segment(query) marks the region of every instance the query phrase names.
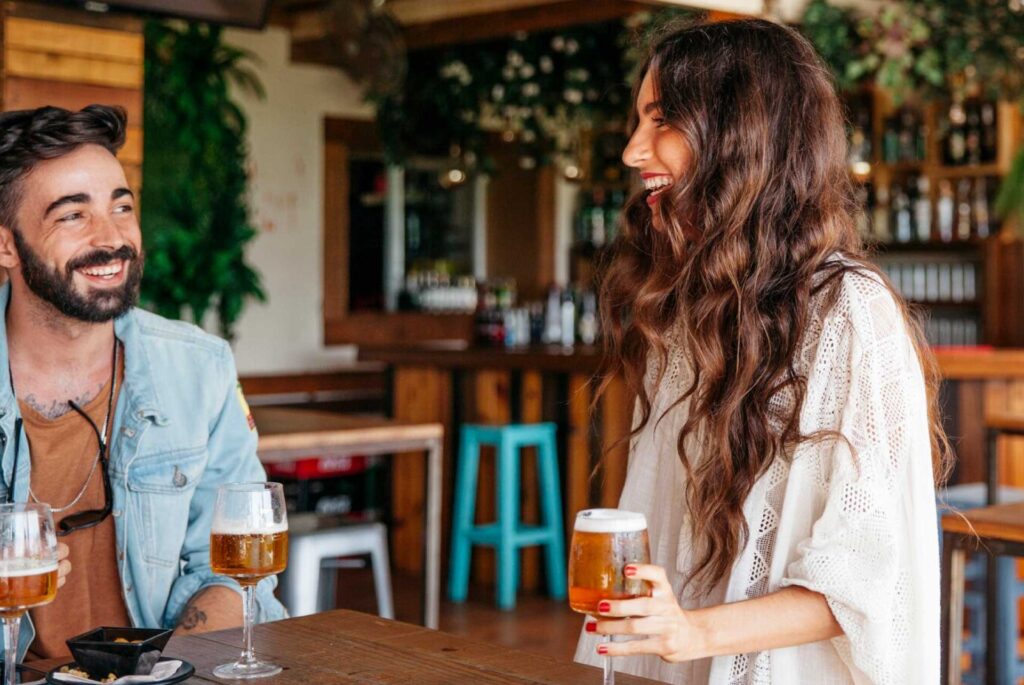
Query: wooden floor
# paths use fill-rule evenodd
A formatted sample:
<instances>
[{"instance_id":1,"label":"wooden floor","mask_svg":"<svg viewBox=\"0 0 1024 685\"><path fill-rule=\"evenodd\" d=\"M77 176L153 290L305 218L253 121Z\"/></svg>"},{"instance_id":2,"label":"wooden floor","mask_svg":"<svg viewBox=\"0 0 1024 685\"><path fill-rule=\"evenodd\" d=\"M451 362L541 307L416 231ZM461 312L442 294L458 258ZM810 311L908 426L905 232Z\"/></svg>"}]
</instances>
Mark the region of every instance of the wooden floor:
<instances>
[{"instance_id":1,"label":"wooden floor","mask_svg":"<svg viewBox=\"0 0 1024 685\"><path fill-rule=\"evenodd\" d=\"M442 601L440 612L441 630L481 641L544 654L563 659L572 659L582 623L582 617L569 609L567 601L553 601L543 596L519 593L516 609L502 612L495 607L493 590L488 588L471 588L469 600L461 605ZM377 611L371 575L368 570L343 569L338 571L337 607L372 613ZM397 620L415 623L420 623L421 579L413 576L394 576L392 582Z\"/></svg>"}]
</instances>

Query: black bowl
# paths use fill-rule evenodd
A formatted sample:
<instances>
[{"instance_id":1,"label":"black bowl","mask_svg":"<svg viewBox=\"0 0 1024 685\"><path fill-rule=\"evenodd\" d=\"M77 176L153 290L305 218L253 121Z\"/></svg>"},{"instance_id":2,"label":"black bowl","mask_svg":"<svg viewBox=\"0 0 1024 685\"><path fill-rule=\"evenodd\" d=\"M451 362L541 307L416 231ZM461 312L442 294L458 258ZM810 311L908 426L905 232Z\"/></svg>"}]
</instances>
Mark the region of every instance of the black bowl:
<instances>
[{"instance_id":1,"label":"black bowl","mask_svg":"<svg viewBox=\"0 0 1024 685\"><path fill-rule=\"evenodd\" d=\"M119 677L130 675L149 675L159 659L163 649L172 635L172 630L133 628L101 627L69 639L66 642L77 665L95 678L102 678L112 673ZM115 642L119 637L129 642Z\"/></svg>"}]
</instances>

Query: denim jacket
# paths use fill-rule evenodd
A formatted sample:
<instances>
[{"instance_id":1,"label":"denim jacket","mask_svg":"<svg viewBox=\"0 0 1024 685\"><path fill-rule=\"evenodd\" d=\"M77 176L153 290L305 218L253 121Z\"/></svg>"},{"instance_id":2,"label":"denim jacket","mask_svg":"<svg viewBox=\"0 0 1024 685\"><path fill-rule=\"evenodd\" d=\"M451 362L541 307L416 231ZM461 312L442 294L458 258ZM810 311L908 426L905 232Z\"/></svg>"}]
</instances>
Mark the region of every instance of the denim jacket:
<instances>
[{"instance_id":1,"label":"denim jacket","mask_svg":"<svg viewBox=\"0 0 1024 685\"><path fill-rule=\"evenodd\" d=\"M265 481L265 473L256 455L257 435L241 397L233 358L227 343L190 324L173 321L134 308L114 322L116 335L124 347L124 381L118 397L110 439L109 461L119 573L127 612L134 626L174 628L184 607L196 593L215 584L242 591L233 580L212 574L209 562L209 538L217 486L224 482ZM13 480L15 423L20 414L8 374L0 371L0 472L0 496L6 501L8 484ZM256 622L283 619L287 612L273 596L276 578L267 578L256 587ZM28 441L22 432L12 500L22 503L28 496L31 463ZM18 640L21 659L36 635L27 613ZM5 317L0 315L0 370L9 367ZM0 314L6 311L11 289L8 283L0 289ZM89 568L75 568L72 573L89 573Z\"/></svg>"}]
</instances>

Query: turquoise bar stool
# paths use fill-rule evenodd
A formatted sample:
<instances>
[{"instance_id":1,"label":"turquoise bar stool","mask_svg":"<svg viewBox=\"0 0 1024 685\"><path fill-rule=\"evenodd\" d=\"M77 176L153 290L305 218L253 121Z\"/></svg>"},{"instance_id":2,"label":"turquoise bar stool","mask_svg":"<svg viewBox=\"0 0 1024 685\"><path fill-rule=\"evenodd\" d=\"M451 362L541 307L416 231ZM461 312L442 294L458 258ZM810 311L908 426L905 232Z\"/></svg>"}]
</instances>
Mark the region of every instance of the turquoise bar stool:
<instances>
[{"instance_id":1,"label":"turquoise bar stool","mask_svg":"<svg viewBox=\"0 0 1024 685\"><path fill-rule=\"evenodd\" d=\"M497 605L502 609L512 609L515 605L520 567L520 548L539 544L545 547L545 569L550 596L563 600L566 595L566 580L564 541L556 445L556 426L552 423L493 425L462 425L456 477L448 593L452 602L463 602L467 597L472 544L496 547L497 565ZM496 447L497 522L474 526L480 446ZM541 525L529 526L520 522L520 450L525 447L536 447L542 521Z\"/></svg>"}]
</instances>

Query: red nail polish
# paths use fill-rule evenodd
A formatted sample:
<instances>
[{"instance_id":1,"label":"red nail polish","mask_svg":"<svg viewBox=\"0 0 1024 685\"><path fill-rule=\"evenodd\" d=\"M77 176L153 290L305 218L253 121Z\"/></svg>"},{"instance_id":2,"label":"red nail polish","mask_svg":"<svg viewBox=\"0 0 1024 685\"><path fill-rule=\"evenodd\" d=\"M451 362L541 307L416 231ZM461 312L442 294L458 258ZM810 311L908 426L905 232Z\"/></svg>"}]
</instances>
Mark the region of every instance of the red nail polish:
<instances>
[{"instance_id":1,"label":"red nail polish","mask_svg":"<svg viewBox=\"0 0 1024 685\"><path fill-rule=\"evenodd\" d=\"M597 631L596 622L589 622L585 624L585 631L589 633L593 633Z\"/></svg>"},{"instance_id":2,"label":"red nail polish","mask_svg":"<svg viewBox=\"0 0 1024 685\"><path fill-rule=\"evenodd\" d=\"M598 611L602 613L609 612L611 608L610 603L606 601L601 601L598 605Z\"/></svg>"},{"instance_id":3,"label":"red nail polish","mask_svg":"<svg viewBox=\"0 0 1024 685\"><path fill-rule=\"evenodd\" d=\"M597 651L598 655L606 655L609 648L605 645L603 644L598 646Z\"/></svg>"},{"instance_id":4,"label":"red nail polish","mask_svg":"<svg viewBox=\"0 0 1024 685\"><path fill-rule=\"evenodd\" d=\"M624 575L628 577L635 576L637 572L637 568L633 566L626 566L624 570Z\"/></svg>"}]
</instances>

